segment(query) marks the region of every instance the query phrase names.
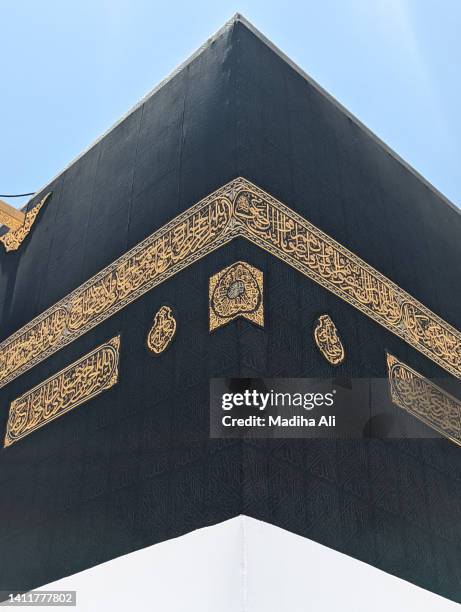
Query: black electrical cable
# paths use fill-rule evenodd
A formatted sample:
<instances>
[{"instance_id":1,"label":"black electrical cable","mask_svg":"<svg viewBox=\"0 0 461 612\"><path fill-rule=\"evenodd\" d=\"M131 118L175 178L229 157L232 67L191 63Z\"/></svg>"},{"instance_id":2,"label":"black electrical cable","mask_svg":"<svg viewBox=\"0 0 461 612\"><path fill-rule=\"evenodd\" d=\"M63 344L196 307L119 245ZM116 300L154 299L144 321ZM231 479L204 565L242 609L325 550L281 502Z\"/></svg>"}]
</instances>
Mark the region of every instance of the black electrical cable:
<instances>
[{"instance_id":1,"label":"black electrical cable","mask_svg":"<svg viewBox=\"0 0 461 612\"><path fill-rule=\"evenodd\" d=\"M9 194L0 194L0 197L10 198L21 197L29 196L34 195L35 192L30 192L32 193L14 194L15 195Z\"/></svg>"}]
</instances>

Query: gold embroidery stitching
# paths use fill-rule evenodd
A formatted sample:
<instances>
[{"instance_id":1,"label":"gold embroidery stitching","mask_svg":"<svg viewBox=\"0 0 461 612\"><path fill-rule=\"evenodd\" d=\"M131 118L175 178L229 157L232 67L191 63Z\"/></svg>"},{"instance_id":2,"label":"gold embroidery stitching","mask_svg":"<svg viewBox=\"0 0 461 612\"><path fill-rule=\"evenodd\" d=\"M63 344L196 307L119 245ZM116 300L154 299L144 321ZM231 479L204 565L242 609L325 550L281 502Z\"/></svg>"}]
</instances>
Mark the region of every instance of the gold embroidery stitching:
<instances>
[{"instance_id":1,"label":"gold embroidery stitching","mask_svg":"<svg viewBox=\"0 0 461 612\"><path fill-rule=\"evenodd\" d=\"M439 433L460 445L461 445L461 401L457 399L390 354L387 354L388 375L390 388L391 398L394 404L411 414Z\"/></svg>"},{"instance_id":2,"label":"gold embroidery stitching","mask_svg":"<svg viewBox=\"0 0 461 612\"><path fill-rule=\"evenodd\" d=\"M209 331L213 330L224 325L238 317L242 317L264 327L263 288L263 272L245 262L237 262L210 277L209 284Z\"/></svg>"},{"instance_id":3,"label":"gold embroidery stitching","mask_svg":"<svg viewBox=\"0 0 461 612\"><path fill-rule=\"evenodd\" d=\"M232 181L174 219L0 344L0 387L63 347L165 280L236 237L243 237L276 256L358 309L454 375L461 378L461 333L440 318L395 284L299 215L245 179L240 178ZM64 327L49 340L45 322L57 312L65 313ZM43 337L43 344L36 346L36 337Z\"/></svg>"},{"instance_id":4,"label":"gold embroidery stitching","mask_svg":"<svg viewBox=\"0 0 461 612\"><path fill-rule=\"evenodd\" d=\"M23 225L22 225L17 229L9 231L0 237L0 241L3 245L6 251L13 251L18 249L30 231L41 209L48 199L51 193L47 193L39 203L26 213Z\"/></svg>"},{"instance_id":5,"label":"gold embroidery stitching","mask_svg":"<svg viewBox=\"0 0 461 612\"><path fill-rule=\"evenodd\" d=\"M147 336L147 346L154 354L159 354L166 350L175 335L177 324L171 308L167 306L162 306L155 315L153 324Z\"/></svg>"},{"instance_id":6,"label":"gold embroidery stitching","mask_svg":"<svg viewBox=\"0 0 461 612\"><path fill-rule=\"evenodd\" d=\"M12 402L10 408L4 444L6 448L46 424L94 397L113 386L118 381L118 373L120 336L116 336L107 342L56 374Z\"/></svg>"},{"instance_id":7,"label":"gold embroidery stitching","mask_svg":"<svg viewBox=\"0 0 461 612\"><path fill-rule=\"evenodd\" d=\"M314 340L322 356L332 365L340 365L345 360L345 353L343 345L338 335L336 326L332 320L328 315L324 314L319 316L314 330Z\"/></svg>"},{"instance_id":8,"label":"gold embroidery stitching","mask_svg":"<svg viewBox=\"0 0 461 612\"><path fill-rule=\"evenodd\" d=\"M457 377L461 377L461 333L444 321L391 281L316 227L257 187L248 185L247 181L240 179L242 185L235 202L235 218L243 226L242 235L254 243L273 254L358 309Z\"/></svg>"},{"instance_id":9,"label":"gold embroidery stitching","mask_svg":"<svg viewBox=\"0 0 461 612\"><path fill-rule=\"evenodd\" d=\"M151 289L202 257L230 241L236 234L236 229L232 222L232 187L226 186L206 198L165 225L56 304L40 315L0 344L0 388L47 357L90 330ZM49 322L54 320L59 312L59 326L54 322L51 337L48 333Z\"/></svg>"},{"instance_id":10,"label":"gold embroidery stitching","mask_svg":"<svg viewBox=\"0 0 461 612\"><path fill-rule=\"evenodd\" d=\"M9 204L0 199L0 224L4 225L8 229L13 231L18 229L24 224L25 218L25 213L21 210L17 209Z\"/></svg>"}]
</instances>

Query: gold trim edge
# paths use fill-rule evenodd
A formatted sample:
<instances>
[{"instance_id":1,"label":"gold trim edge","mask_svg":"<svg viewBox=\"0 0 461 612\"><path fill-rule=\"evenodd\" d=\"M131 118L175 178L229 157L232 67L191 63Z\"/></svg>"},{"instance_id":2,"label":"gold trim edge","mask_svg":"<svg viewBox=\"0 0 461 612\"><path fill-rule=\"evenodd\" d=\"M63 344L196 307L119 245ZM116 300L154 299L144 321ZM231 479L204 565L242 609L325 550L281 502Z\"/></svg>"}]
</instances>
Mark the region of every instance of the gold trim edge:
<instances>
[{"instance_id":1,"label":"gold trim edge","mask_svg":"<svg viewBox=\"0 0 461 612\"><path fill-rule=\"evenodd\" d=\"M0 237L0 241L7 252L17 250L29 233L40 211L48 200L52 192L48 192L31 210L25 213L23 223L19 226L11 229Z\"/></svg>"},{"instance_id":2,"label":"gold trim edge","mask_svg":"<svg viewBox=\"0 0 461 612\"><path fill-rule=\"evenodd\" d=\"M377 322L450 373L461 379L461 333L364 261L292 210L244 178L236 178L176 217L0 344L0 388L4 385L91 329L160 283L237 237L243 237L282 260Z\"/></svg>"},{"instance_id":3,"label":"gold trim edge","mask_svg":"<svg viewBox=\"0 0 461 612\"><path fill-rule=\"evenodd\" d=\"M95 397L110 388L118 382L119 370L120 336L116 336L105 343L99 346L11 402L4 442L5 448L11 445L57 418Z\"/></svg>"}]
</instances>

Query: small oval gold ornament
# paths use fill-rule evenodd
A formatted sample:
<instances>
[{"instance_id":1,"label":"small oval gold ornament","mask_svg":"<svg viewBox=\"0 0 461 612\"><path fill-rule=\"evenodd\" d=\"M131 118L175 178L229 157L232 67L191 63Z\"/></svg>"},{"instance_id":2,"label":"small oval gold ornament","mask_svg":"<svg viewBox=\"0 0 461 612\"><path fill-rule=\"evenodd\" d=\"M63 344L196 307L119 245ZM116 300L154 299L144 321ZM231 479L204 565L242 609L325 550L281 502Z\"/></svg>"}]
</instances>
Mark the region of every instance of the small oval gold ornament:
<instances>
[{"instance_id":1,"label":"small oval gold ornament","mask_svg":"<svg viewBox=\"0 0 461 612\"><path fill-rule=\"evenodd\" d=\"M162 306L155 315L153 324L147 336L147 347L155 354L160 354L169 346L176 332L176 320L173 314L172 309L168 306Z\"/></svg>"},{"instance_id":2,"label":"small oval gold ornament","mask_svg":"<svg viewBox=\"0 0 461 612\"><path fill-rule=\"evenodd\" d=\"M345 351L342 343L340 339L335 325L331 318L328 315L324 314L319 316L314 331L314 339L317 346L323 357L332 365L340 365L345 360Z\"/></svg>"}]
</instances>

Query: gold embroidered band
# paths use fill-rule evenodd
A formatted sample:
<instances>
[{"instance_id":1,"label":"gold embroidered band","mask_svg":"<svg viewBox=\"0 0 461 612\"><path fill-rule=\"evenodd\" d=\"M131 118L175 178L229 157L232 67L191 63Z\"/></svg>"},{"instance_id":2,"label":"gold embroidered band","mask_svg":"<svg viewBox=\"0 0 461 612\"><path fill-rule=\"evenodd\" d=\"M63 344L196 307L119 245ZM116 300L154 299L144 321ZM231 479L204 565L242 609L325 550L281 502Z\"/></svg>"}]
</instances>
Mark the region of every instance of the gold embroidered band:
<instances>
[{"instance_id":1,"label":"gold embroidered band","mask_svg":"<svg viewBox=\"0 0 461 612\"><path fill-rule=\"evenodd\" d=\"M454 375L461 378L461 333L440 318L395 284L299 215L245 179L238 177L174 219L0 344L0 387L85 333L155 286L236 237L244 237L287 263L361 311Z\"/></svg>"},{"instance_id":2,"label":"gold embroidered band","mask_svg":"<svg viewBox=\"0 0 461 612\"><path fill-rule=\"evenodd\" d=\"M387 354L388 376L392 401L398 406L411 414L439 433L460 445L461 445L461 401L457 399L399 360L391 354Z\"/></svg>"},{"instance_id":3,"label":"gold embroidered band","mask_svg":"<svg viewBox=\"0 0 461 612\"><path fill-rule=\"evenodd\" d=\"M11 403L4 444L5 447L9 446L41 427L113 386L118 379L120 336L116 336L107 342L21 396Z\"/></svg>"},{"instance_id":4,"label":"gold embroidered band","mask_svg":"<svg viewBox=\"0 0 461 612\"><path fill-rule=\"evenodd\" d=\"M215 249L228 242L237 234L232 225L232 202L228 196L230 187L225 187L206 198L164 226L29 323L0 344L0 388L44 359L82 335L154 287Z\"/></svg>"}]
</instances>

